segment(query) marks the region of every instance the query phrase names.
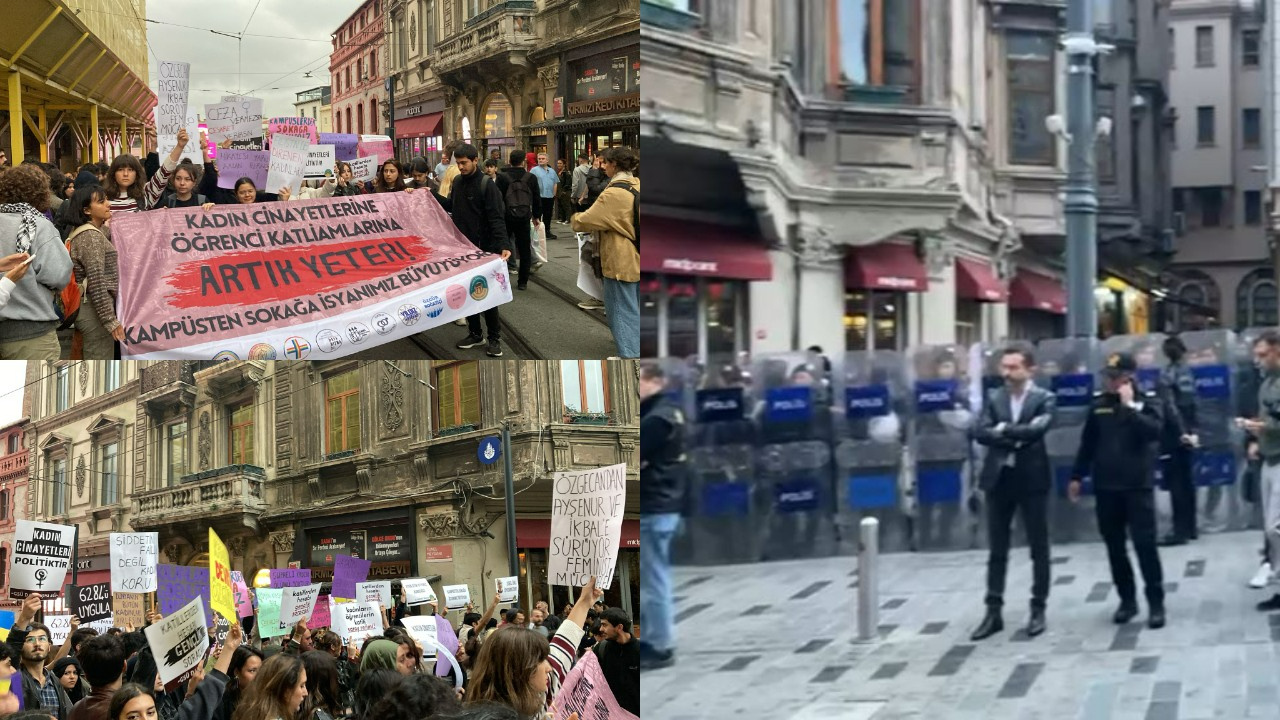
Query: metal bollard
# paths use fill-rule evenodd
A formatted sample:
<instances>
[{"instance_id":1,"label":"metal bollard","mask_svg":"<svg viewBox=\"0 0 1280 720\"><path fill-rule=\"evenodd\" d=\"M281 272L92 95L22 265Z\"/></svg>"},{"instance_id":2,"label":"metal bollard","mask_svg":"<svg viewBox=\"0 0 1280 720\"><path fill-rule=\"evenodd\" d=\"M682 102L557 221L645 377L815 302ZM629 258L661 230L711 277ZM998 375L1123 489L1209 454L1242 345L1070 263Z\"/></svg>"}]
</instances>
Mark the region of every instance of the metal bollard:
<instances>
[{"instance_id":1,"label":"metal bollard","mask_svg":"<svg viewBox=\"0 0 1280 720\"><path fill-rule=\"evenodd\" d=\"M860 539L858 561L859 578L858 589L858 642L871 642L878 636L878 533L879 523L877 519L868 517L860 521Z\"/></svg>"}]
</instances>

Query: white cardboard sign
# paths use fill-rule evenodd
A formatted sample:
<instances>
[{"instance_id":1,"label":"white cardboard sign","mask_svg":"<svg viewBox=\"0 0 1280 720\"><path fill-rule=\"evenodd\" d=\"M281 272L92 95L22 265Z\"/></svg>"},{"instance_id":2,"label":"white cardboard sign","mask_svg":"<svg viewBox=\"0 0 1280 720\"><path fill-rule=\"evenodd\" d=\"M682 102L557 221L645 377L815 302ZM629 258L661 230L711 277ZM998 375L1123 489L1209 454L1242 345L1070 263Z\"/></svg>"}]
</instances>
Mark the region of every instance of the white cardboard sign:
<instances>
[{"instance_id":1,"label":"white cardboard sign","mask_svg":"<svg viewBox=\"0 0 1280 720\"><path fill-rule=\"evenodd\" d=\"M55 596L62 590L69 567L75 536L75 527L18 519L16 525L10 579L10 598L15 599L24 599L32 593Z\"/></svg>"},{"instance_id":2,"label":"white cardboard sign","mask_svg":"<svg viewBox=\"0 0 1280 720\"><path fill-rule=\"evenodd\" d=\"M469 587L464 584L460 585L447 585L443 587L446 598L446 608L453 609L464 608L470 601Z\"/></svg>"},{"instance_id":3,"label":"white cardboard sign","mask_svg":"<svg viewBox=\"0 0 1280 720\"><path fill-rule=\"evenodd\" d=\"M342 617L342 630L350 643L357 646L370 636L381 635L383 632L381 615L376 605L368 603L344 603L335 606Z\"/></svg>"},{"instance_id":4,"label":"white cardboard sign","mask_svg":"<svg viewBox=\"0 0 1280 720\"><path fill-rule=\"evenodd\" d=\"M280 620L282 624L292 625L305 618L313 615L321 587L320 583L306 586L282 588L283 592L281 601Z\"/></svg>"},{"instance_id":5,"label":"white cardboard sign","mask_svg":"<svg viewBox=\"0 0 1280 720\"><path fill-rule=\"evenodd\" d=\"M394 605L390 581L369 581L357 584L357 602L365 603L366 602L390 608Z\"/></svg>"},{"instance_id":6,"label":"white cardboard sign","mask_svg":"<svg viewBox=\"0 0 1280 720\"><path fill-rule=\"evenodd\" d=\"M359 158L348 161L352 171L352 179L356 181L365 182L371 182L374 180L377 166L377 158L372 156Z\"/></svg>"},{"instance_id":7,"label":"white cardboard sign","mask_svg":"<svg viewBox=\"0 0 1280 720\"><path fill-rule=\"evenodd\" d=\"M157 575L158 557L158 532L145 532L143 533L110 533L111 592L144 593L158 591Z\"/></svg>"},{"instance_id":8,"label":"white cardboard sign","mask_svg":"<svg viewBox=\"0 0 1280 720\"><path fill-rule=\"evenodd\" d=\"M626 464L605 467L556 473L554 478L552 515L548 574L552 584L565 586L582 587L592 575L596 577L596 587L608 590L613 578L620 540L626 492Z\"/></svg>"},{"instance_id":9,"label":"white cardboard sign","mask_svg":"<svg viewBox=\"0 0 1280 720\"><path fill-rule=\"evenodd\" d=\"M267 182L266 192L275 193L285 186L289 186L292 194L298 195L302 180L310 143L306 138L281 134L277 134L272 137Z\"/></svg>"},{"instance_id":10,"label":"white cardboard sign","mask_svg":"<svg viewBox=\"0 0 1280 720\"><path fill-rule=\"evenodd\" d=\"M499 601L503 603L513 602L517 600L519 596L519 577L505 577L495 579L496 590L500 595Z\"/></svg>"},{"instance_id":11,"label":"white cardboard sign","mask_svg":"<svg viewBox=\"0 0 1280 720\"><path fill-rule=\"evenodd\" d=\"M401 621L407 631L423 648L424 656L435 657L437 653L436 648L438 640L438 629L437 616L417 616L405 617Z\"/></svg>"},{"instance_id":12,"label":"white cardboard sign","mask_svg":"<svg viewBox=\"0 0 1280 720\"><path fill-rule=\"evenodd\" d=\"M158 665L161 682L167 685L182 679L184 675L194 670L202 661L210 643L202 599L198 597L193 599L179 611L146 628L144 632Z\"/></svg>"},{"instance_id":13,"label":"white cardboard sign","mask_svg":"<svg viewBox=\"0 0 1280 720\"><path fill-rule=\"evenodd\" d=\"M426 579L420 578L402 579L401 584L405 594L405 601L408 606L414 606L437 602L437 598L434 590Z\"/></svg>"},{"instance_id":14,"label":"white cardboard sign","mask_svg":"<svg viewBox=\"0 0 1280 720\"><path fill-rule=\"evenodd\" d=\"M226 140L239 141L262 140L263 99L224 97L221 103L204 105L209 139L211 143L220 144Z\"/></svg>"},{"instance_id":15,"label":"white cardboard sign","mask_svg":"<svg viewBox=\"0 0 1280 720\"><path fill-rule=\"evenodd\" d=\"M333 176L336 160L336 153L335 146L331 144L313 145L309 147L304 170L304 180L322 180Z\"/></svg>"},{"instance_id":16,"label":"white cardboard sign","mask_svg":"<svg viewBox=\"0 0 1280 720\"><path fill-rule=\"evenodd\" d=\"M68 638L71 631L70 622L70 613L65 614L45 614L45 624L49 629L51 645L55 652Z\"/></svg>"}]
</instances>

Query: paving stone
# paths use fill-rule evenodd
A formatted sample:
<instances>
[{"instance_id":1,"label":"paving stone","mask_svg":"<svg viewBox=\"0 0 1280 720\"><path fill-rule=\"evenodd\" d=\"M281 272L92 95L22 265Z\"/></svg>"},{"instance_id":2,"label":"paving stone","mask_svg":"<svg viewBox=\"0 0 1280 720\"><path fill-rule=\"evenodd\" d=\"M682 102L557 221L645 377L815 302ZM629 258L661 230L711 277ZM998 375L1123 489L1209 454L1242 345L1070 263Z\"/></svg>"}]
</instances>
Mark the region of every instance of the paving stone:
<instances>
[{"instance_id":1,"label":"paving stone","mask_svg":"<svg viewBox=\"0 0 1280 720\"><path fill-rule=\"evenodd\" d=\"M1134 657L1130 667L1130 673L1135 674L1154 674L1158 667L1160 658L1157 656Z\"/></svg>"},{"instance_id":2,"label":"paving stone","mask_svg":"<svg viewBox=\"0 0 1280 720\"><path fill-rule=\"evenodd\" d=\"M804 654L817 652L832 642L830 639L814 639L806 643L806 644L795 651L798 654Z\"/></svg>"},{"instance_id":3,"label":"paving stone","mask_svg":"<svg viewBox=\"0 0 1280 720\"><path fill-rule=\"evenodd\" d=\"M948 622L930 622L932 623L927 623L920 633L923 635L936 635L942 633L944 629L948 626Z\"/></svg>"},{"instance_id":4,"label":"paving stone","mask_svg":"<svg viewBox=\"0 0 1280 720\"><path fill-rule=\"evenodd\" d=\"M791 596L790 600L800 600L809 598L831 583L828 581L820 581L813 583L804 589Z\"/></svg>"},{"instance_id":5,"label":"paving stone","mask_svg":"<svg viewBox=\"0 0 1280 720\"><path fill-rule=\"evenodd\" d=\"M872 680L889 680L896 677L907 667L907 663L903 662L886 663L881 666L877 670L871 677Z\"/></svg>"},{"instance_id":6,"label":"paving stone","mask_svg":"<svg viewBox=\"0 0 1280 720\"><path fill-rule=\"evenodd\" d=\"M1044 663L1024 663L1016 666L999 692L998 697L1002 699L1025 697L1044 667Z\"/></svg>"},{"instance_id":7,"label":"paving stone","mask_svg":"<svg viewBox=\"0 0 1280 720\"><path fill-rule=\"evenodd\" d=\"M761 657L757 655L743 656L735 658L722 666L718 670L723 672L728 671L739 671L746 668Z\"/></svg>"}]
</instances>

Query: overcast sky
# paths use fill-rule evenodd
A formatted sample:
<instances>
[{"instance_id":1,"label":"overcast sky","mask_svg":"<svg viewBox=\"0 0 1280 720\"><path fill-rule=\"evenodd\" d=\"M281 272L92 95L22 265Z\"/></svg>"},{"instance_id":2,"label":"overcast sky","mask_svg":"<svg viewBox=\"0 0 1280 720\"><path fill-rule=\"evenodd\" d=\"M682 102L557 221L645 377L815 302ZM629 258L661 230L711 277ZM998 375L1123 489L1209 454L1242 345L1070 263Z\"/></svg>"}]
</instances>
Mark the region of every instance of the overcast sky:
<instances>
[{"instance_id":1,"label":"overcast sky","mask_svg":"<svg viewBox=\"0 0 1280 720\"><path fill-rule=\"evenodd\" d=\"M22 387L25 381L25 361L0 361L0 428L20 418L22 409Z\"/></svg>"},{"instance_id":2,"label":"overcast sky","mask_svg":"<svg viewBox=\"0 0 1280 720\"><path fill-rule=\"evenodd\" d=\"M328 58L332 48L330 34L361 5L354 0L311 0L302 3L285 0L218 0L212 3L201 0L151 0L146 7L147 23L149 78L153 92L156 88L157 60L190 62L192 75L189 102L203 113L203 104L220 102L221 96L240 93L264 99L266 116L293 116L296 93L316 87L329 85ZM243 40L213 34L210 30L236 35L244 33ZM173 25L206 28L198 30ZM237 48L242 52L238 65ZM303 77L309 69L311 78Z\"/></svg>"}]
</instances>

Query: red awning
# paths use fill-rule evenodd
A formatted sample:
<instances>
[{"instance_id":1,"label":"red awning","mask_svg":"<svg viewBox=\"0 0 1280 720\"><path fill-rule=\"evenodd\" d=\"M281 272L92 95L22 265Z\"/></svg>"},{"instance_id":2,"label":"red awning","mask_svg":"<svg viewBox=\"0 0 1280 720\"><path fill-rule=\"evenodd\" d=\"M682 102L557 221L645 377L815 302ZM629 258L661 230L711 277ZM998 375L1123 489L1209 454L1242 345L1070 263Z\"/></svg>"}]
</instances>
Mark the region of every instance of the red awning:
<instances>
[{"instance_id":1,"label":"red awning","mask_svg":"<svg viewBox=\"0 0 1280 720\"><path fill-rule=\"evenodd\" d=\"M641 271L673 275L697 275L740 280L772 280L772 264L762 239L754 232L746 232L718 225L650 216L644 220L644 248L641 254Z\"/></svg>"},{"instance_id":2,"label":"red awning","mask_svg":"<svg viewBox=\"0 0 1280 720\"><path fill-rule=\"evenodd\" d=\"M443 113L432 113L416 117L397 120L394 128L396 138L434 137L440 135L440 129Z\"/></svg>"},{"instance_id":3,"label":"red awning","mask_svg":"<svg viewBox=\"0 0 1280 720\"><path fill-rule=\"evenodd\" d=\"M1036 273L1019 270L1010 284L1009 308L1038 310L1058 314L1066 314L1066 291L1058 280Z\"/></svg>"},{"instance_id":4,"label":"red awning","mask_svg":"<svg viewBox=\"0 0 1280 720\"><path fill-rule=\"evenodd\" d=\"M882 243L875 245L853 248L846 257L845 270L846 290L868 290L925 291L929 285L925 266L912 246L894 243Z\"/></svg>"},{"instance_id":5,"label":"red awning","mask_svg":"<svg viewBox=\"0 0 1280 720\"><path fill-rule=\"evenodd\" d=\"M956 275L957 297L963 299L984 302L1004 302L1007 296L1007 291L997 278L990 265L974 260L963 258L956 258Z\"/></svg>"},{"instance_id":6,"label":"red awning","mask_svg":"<svg viewBox=\"0 0 1280 720\"><path fill-rule=\"evenodd\" d=\"M551 523L550 519L516 519L517 548L549 548L549 542ZM620 548L639 548L639 521L623 519L619 545Z\"/></svg>"}]
</instances>

